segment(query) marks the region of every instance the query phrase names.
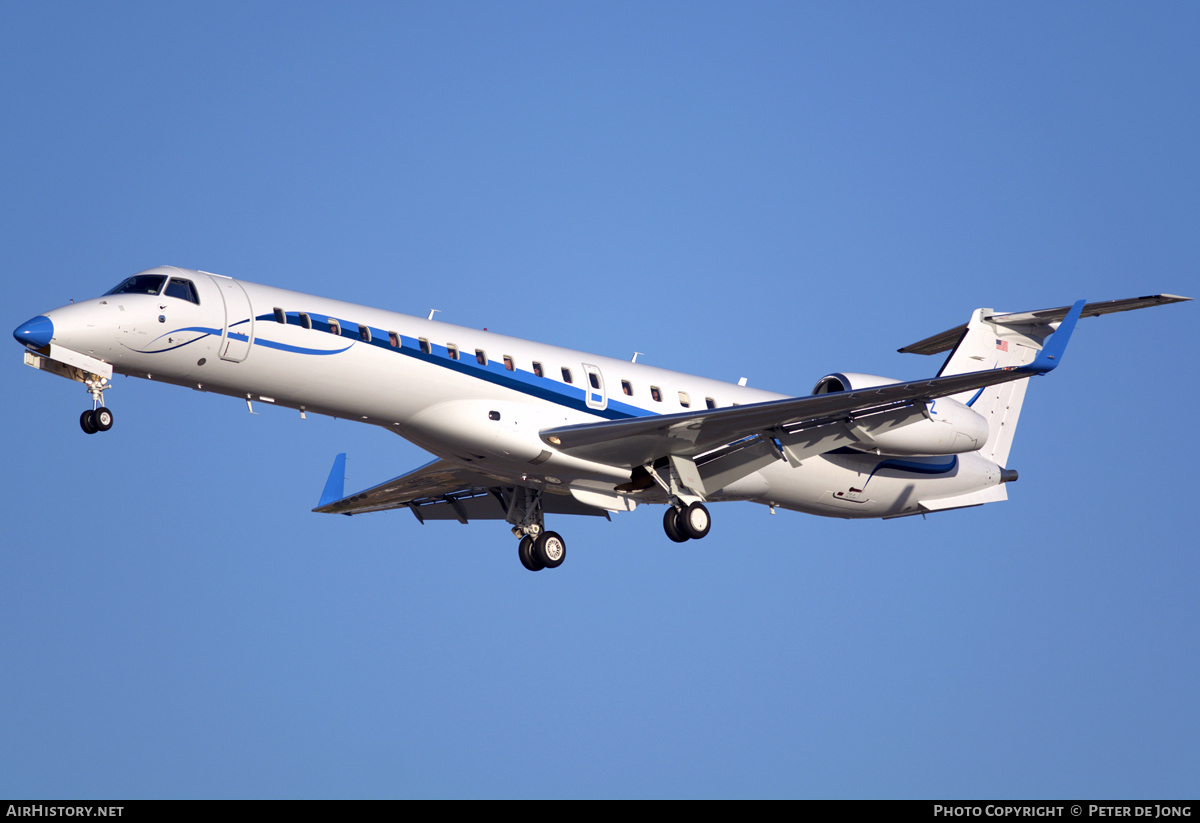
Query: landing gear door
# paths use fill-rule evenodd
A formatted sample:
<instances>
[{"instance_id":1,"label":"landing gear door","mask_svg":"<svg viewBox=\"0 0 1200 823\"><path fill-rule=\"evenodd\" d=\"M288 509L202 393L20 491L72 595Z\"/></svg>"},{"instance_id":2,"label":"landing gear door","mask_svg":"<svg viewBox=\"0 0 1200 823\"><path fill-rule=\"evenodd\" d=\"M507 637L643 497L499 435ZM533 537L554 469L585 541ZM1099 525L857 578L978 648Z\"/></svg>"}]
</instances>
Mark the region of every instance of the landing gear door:
<instances>
[{"instance_id":1,"label":"landing gear door","mask_svg":"<svg viewBox=\"0 0 1200 823\"><path fill-rule=\"evenodd\" d=\"M244 289L238 281L220 276L211 276L218 289L224 302L225 319L218 351L222 360L241 362L247 358L253 341L254 333L254 316L250 301Z\"/></svg>"},{"instance_id":2,"label":"landing gear door","mask_svg":"<svg viewBox=\"0 0 1200 823\"><path fill-rule=\"evenodd\" d=\"M584 363L582 366L586 376L587 383L585 387L586 395L586 405L590 408L603 411L607 406L607 399L603 377L598 367Z\"/></svg>"}]
</instances>

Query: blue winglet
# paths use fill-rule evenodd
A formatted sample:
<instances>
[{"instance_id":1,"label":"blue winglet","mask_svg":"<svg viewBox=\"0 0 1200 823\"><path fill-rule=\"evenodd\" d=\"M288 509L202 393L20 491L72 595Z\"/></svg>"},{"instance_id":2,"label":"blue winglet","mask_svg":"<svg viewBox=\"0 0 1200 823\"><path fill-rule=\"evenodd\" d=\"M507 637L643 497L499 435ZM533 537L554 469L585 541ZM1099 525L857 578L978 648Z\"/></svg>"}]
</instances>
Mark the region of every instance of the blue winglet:
<instances>
[{"instance_id":1,"label":"blue winglet","mask_svg":"<svg viewBox=\"0 0 1200 823\"><path fill-rule=\"evenodd\" d=\"M346 453L341 453L336 457L318 504L319 508L344 498L344 490Z\"/></svg>"},{"instance_id":2,"label":"blue winglet","mask_svg":"<svg viewBox=\"0 0 1200 823\"><path fill-rule=\"evenodd\" d=\"M1032 363L1025 369L1040 374L1045 374L1054 369L1061 361L1063 354L1087 300L1080 300L1075 303Z\"/></svg>"}]
</instances>

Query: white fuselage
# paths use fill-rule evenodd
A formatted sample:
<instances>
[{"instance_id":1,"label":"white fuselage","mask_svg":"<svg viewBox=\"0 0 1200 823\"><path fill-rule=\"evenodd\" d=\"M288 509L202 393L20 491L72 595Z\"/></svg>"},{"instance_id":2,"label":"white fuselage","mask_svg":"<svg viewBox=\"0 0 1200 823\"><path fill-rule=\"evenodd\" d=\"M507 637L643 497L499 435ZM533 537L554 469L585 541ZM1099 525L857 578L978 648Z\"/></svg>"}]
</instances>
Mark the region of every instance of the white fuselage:
<instances>
[{"instance_id":1,"label":"white fuselage","mask_svg":"<svg viewBox=\"0 0 1200 823\"><path fill-rule=\"evenodd\" d=\"M784 399L784 395L431 320L189 270L163 267L144 272L185 279L194 285L196 301L163 294L117 293L65 306L44 314L53 324L53 345L109 363L115 372L384 427L434 453L488 475L554 491L578 490L613 495L615 486L629 482L630 468L575 458L546 445L537 432L550 427ZM797 468L779 460L711 495L711 500L748 500L827 516L879 517L918 512L921 501L964 496L1000 483L1000 467L974 452L936 457L900 457L841 450L806 459ZM654 487L629 493L636 501L665 502L663 492Z\"/></svg>"}]
</instances>

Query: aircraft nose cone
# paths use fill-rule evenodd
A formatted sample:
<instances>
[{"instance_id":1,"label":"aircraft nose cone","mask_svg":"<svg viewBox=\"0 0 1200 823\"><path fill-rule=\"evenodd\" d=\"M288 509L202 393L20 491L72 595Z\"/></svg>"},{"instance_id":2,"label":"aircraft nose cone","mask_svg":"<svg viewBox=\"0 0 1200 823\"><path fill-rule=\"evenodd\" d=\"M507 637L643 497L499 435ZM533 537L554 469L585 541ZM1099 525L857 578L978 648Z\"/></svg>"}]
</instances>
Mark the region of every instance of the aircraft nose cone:
<instances>
[{"instance_id":1,"label":"aircraft nose cone","mask_svg":"<svg viewBox=\"0 0 1200 823\"><path fill-rule=\"evenodd\" d=\"M54 330L53 323L46 315L40 315L19 326L13 333L14 338L22 344L36 348L46 347L52 339Z\"/></svg>"}]
</instances>

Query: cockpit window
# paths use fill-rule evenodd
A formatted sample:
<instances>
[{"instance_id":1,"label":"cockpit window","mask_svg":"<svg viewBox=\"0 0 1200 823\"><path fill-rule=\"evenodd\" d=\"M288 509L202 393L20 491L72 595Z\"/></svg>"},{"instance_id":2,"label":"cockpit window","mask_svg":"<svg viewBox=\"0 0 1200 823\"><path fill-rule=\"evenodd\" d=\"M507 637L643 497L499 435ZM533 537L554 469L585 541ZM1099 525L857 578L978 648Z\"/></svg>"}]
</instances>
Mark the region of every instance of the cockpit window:
<instances>
[{"instance_id":1,"label":"cockpit window","mask_svg":"<svg viewBox=\"0 0 1200 823\"><path fill-rule=\"evenodd\" d=\"M189 301L198 305L200 302L193 283L189 281L172 277L165 291L166 296L174 297Z\"/></svg>"},{"instance_id":2,"label":"cockpit window","mask_svg":"<svg viewBox=\"0 0 1200 823\"><path fill-rule=\"evenodd\" d=\"M142 274L128 278L107 294L111 295L124 294L134 294L159 295L167 279L165 275L154 275Z\"/></svg>"}]
</instances>

